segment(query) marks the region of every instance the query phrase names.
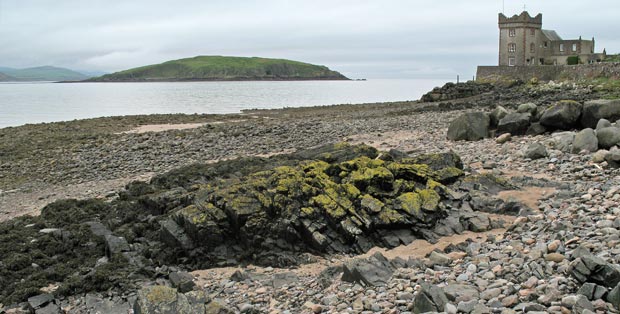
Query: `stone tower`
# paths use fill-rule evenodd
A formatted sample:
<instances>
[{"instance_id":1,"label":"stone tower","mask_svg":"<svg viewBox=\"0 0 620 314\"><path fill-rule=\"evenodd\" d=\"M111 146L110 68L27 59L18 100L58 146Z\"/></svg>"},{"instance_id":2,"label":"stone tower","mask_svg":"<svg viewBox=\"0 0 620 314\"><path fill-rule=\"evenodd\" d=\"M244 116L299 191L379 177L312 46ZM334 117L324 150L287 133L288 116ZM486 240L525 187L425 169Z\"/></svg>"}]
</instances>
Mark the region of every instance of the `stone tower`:
<instances>
[{"instance_id":1,"label":"stone tower","mask_svg":"<svg viewBox=\"0 0 620 314\"><path fill-rule=\"evenodd\" d=\"M500 12L499 17L499 29L500 33L499 40L499 66L513 66L536 65L544 62L539 54L539 43L542 42L542 13L532 18L528 12L524 11L519 15L515 15L509 18Z\"/></svg>"}]
</instances>

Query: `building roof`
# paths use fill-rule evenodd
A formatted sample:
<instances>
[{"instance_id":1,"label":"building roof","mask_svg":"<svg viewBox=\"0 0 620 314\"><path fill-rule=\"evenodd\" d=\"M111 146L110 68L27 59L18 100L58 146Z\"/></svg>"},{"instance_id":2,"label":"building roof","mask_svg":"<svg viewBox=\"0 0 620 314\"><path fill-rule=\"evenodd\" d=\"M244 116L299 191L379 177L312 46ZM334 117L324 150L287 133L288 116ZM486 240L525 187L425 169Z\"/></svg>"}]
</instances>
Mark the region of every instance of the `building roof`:
<instances>
[{"instance_id":1,"label":"building roof","mask_svg":"<svg viewBox=\"0 0 620 314\"><path fill-rule=\"evenodd\" d=\"M562 39L557 33L556 31L552 30L545 30L543 29L542 31L545 36L551 41L561 41Z\"/></svg>"}]
</instances>

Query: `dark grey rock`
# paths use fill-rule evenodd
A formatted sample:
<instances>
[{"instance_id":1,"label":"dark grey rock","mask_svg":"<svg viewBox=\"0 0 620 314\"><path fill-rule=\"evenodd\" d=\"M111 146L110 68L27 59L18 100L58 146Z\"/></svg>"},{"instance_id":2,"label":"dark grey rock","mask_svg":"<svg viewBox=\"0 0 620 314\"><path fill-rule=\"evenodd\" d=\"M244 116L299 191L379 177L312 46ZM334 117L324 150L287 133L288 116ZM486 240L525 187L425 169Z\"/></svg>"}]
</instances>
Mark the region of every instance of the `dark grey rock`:
<instances>
[{"instance_id":1,"label":"dark grey rock","mask_svg":"<svg viewBox=\"0 0 620 314\"><path fill-rule=\"evenodd\" d=\"M110 235L105 235L106 247L106 252L110 257L113 255L129 251L130 249L129 245L125 239L125 238L112 235L108 234Z\"/></svg>"},{"instance_id":2,"label":"dark grey rock","mask_svg":"<svg viewBox=\"0 0 620 314\"><path fill-rule=\"evenodd\" d=\"M464 300L465 302L479 299L480 295L479 291L476 287L464 284L449 284L443 288L443 290L449 300L455 302L459 303Z\"/></svg>"},{"instance_id":3,"label":"dark grey rock","mask_svg":"<svg viewBox=\"0 0 620 314\"><path fill-rule=\"evenodd\" d=\"M608 165L614 168L620 168L620 149L614 148L612 148L605 156L605 161L607 161Z\"/></svg>"},{"instance_id":4,"label":"dark grey rock","mask_svg":"<svg viewBox=\"0 0 620 314\"><path fill-rule=\"evenodd\" d=\"M184 293L192 291L195 286L192 275L186 272L174 272L169 274L169 279L173 287L177 289L179 292Z\"/></svg>"},{"instance_id":5,"label":"dark grey rock","mask_svg":"<svg viewBox=\"0 0 620 314\"><path fill-rule=\"evenodd\" d=\"M575 136L575 132L560 132L556 133L553 133L552 136L550 143L556 149L567 153L571 152L572 146Z\"/></svg>"},{"instance_id":6,"label":"dark grey rock","mask_svg":"<svg viewBox=\"0 0 620 314\"><path fill-rule=\"evenodd\" d=\"M575 259L571 264L571 275L581 283L590 282L595 283L610 288L615 287L620 281L620 270L618 266L608 263L604 260L598 257L588 255Z\"/></svg>"},{"instance_id":7,"label":"dark grey rock","mask_svg":"<svg viewBox=\"0 0 620 314\"><path fill-rule=\"evenodd\" d=\"M490 114L490 123L492 127L497 127L499 121L507 115L509 114L509 111L505 108L501 106L498 105Z\"/></svg>"},{"instance_id":8,"label":"dark grey rock","mask_svg":"<svg viewBox=\"0 0 620 314\"><path fill-rule=\"evenodd\" d=\"M575 128L578 124L582 111L582 104L575 101L565 100L554 104L544 112L540 120L540 123L547 128L555 129L568 130Z\"/></svg>"},{"instance_id":9,"label":"dark grey rock","mask_svg":"<svg viewBox=\"0 0 620 314\"><path fill-rule=\"evenodd\" d=\"M83 304L87 313L95 313L118 314L124 314L128 313L131 309L134 302L129 302L121 300L114 300L107 298L103 298L102 296L92 293L85 295Z\"/></svg>"},{"instance_id":10,"label":"dark grey rock","mask_svg":"<svg viewBox=\"0 0 620 314\"><path fill-rule=\"evenodd\" d=\"M465 113L451 122L448 129L447 139L457 141L459 140L474 141L489 137L490 118L486 113L480 112L474 112L472 113Z\"/></svg>"},{"instance_id":11,"label":"dark grey rock","mask_svg":"<svg viewBox=\"0 0 620 314\"><path fill-rule=\"evenodd\" d=\"M250 274L244 271L238 270L237 270L231 275L230 280L238 282L242 282L246 280L251 280L252 278Z\"/></svg>"},{"instance_id":12,"label":"dark grey rock","mask_svg":"<svg viewBox=\"0 0 620 314\"><path fill-rule=\"evenodd\" d=\"M440 312L444 310L445 306L448 302L448 300L442 289L436 286L432 286L425 283L421 283L421 289L414 299L413 302L413 313Z\"/></svg>"},{"instance_id":13,"label":"dark grey rock","mask_svg":"<svg viewBox=\"0 0 620 314\"><path fill-rule=\"evenodd\" d=\"M532 115L533 116L535 116L538 108L536 104L532 103L525 103L518 106L517 111L519 113L528 113Z\"/></svg>"},{"instance_id":14,"label":"dark grey rock","mask_svg":"<svg viewBox=\"0 0 620 314\"><path fill-rule=\"evenodd\" d=\"M430 253L429 258L429 259L433 265L436 265L447 266L453 261L450 257L445 254L434 251Z\"/></svg>"},{"instance_id":15,"label":"dark grey rock","mask_svg":"<svg viewBox=\"0 0 620 314\"><path fill-rule=\"evenodd\" d=\"M583 312L587 310L591 311L594 311L594 307L593 305L585 296L581 295L577 295L576 302L573 306L572 311L573 309L573 313L585 313Z\"/></svg>"},{"instance_id":16,"label":"dark grey rock","mask_svg":"<svg viewBox=\"0 0 620 314\"><path fill-rule=\"evenodd\" d=\"M184 231L176 222L171 219L168 219L160 222L161 229L160 230L160 235L161 241L172 247L180 247L186 250L190 250L195 247L191 240Z\"/></svg>"},{"instance_id":17,"label":"dark grey rock","mask_svg":"<svg viewBox=\"0 0 620 314\"><path fill-rule=\"evenodd\" d=\"M500 120L498 124L496 133L498 134L509 133L513 135L522 135L526 133L530 124L531 115L527 113L510 113Z\"/></svg>"},{"instance_id":18,"label":"dark grey rock","mask_svg":"<svg viewBox=\"0 0 620 314\"><path fill-rule=\"evenodd\" d=\"M526 148L524 156L527 158L532 159L537 159L544 158L548 156L548 153L545 146L542 144L537 142L531 144Z\"/></svg>"},{"instance_id":19,"label":"dark grey rock","mask_svg":"<svg viewBox=\"0 0 620 314\"><path fill-rule=\"evenodd\" d=\"M535 122L530 125L526 131L526 135L541 135L548 131L546 129L546 128L538 122Z\"/></svg>"},{"instance_id":20,"label":"dark grey rock","mask_svg":"<svg viewBox=\"0 0 620 314\"><path fill-rule=\"evenodd\" d=\"M620 309L620 284L617 284L607 295L606 300L613 305L616 309Z\"/></svg>"},{"instance_id":21,"label":"dark grey rock","mask_svg":"<svg viewBox=\"0 0 620 314\"><path fill-rule=\"evenodd\" d=\"M572 148L572 153L578 153L583 150L589 151L590 152L594 152L598 150L598 139L593 129L589 128L586 128L577 133L573 141Z\"/></svg>"},{"instance_id":22,"label":"dark grey rock","mask_svg":"<svg viewBox=\"0 0 620 314\"><path fill-rule=\"evenodd\" d=\"M478 304L478 300L474 299L467 301L460 301L457 306L457 310L458 312L467 313L471 313L474 309L477 304Z\"/></svg>"},{"instance_id":23,"label":"dark grey rock","mask_svg":"<svg viewBox=\"0 0 620 314\"><path fill-rule=\"evenodd\" d=\"M65 312L63 311L62 311L59 305L54 303L48 303L48 304L41 308L34 311L34 314L62 314Z\"/></svg>"},{"instance_id":24,"label":"dark grey rock","mask_svg":"<svg viewBox=\"0 0 620 314\"><path fill-rule=\"evenodd\" d=\"M607 293L607 288L593 283L584 283L577 293L586 296L589 300L593 301L598 299L602 299Z\"/></svg>"},{"instance_id":25,"label":"dark grey rock","mask_svg":"<svg viewBox=\"0 0 620 314\"><path fill-rule=\"evenodd\" d=\"M366 259L357 259L347 263L343 267L342 281L355 282L370 286L384 286L392 276L394 270L388 259L386 259L381 253L376 253Z\"/></svg>"},{"instance_id":26,"label":"dark grey rock","mask_svg":"<svg viewBox=\"0 0 620 314\"><path fill-rule=\"evenodd\" d=\"M55 297L51 294L41 294L28 298L28 302L29 308L33 311L40 309L44 307L49 303L53 303Z\"/></svg>"},{"instance_id":27,"label":"dark grey rock","mask_svg":"<svg viewBox=\"0 0 620 314\"><path fill-rule=\"evenodd\" d=\"M597 131L597 136L600 148L608 149L620 143L620 128L612 127L604 128Z\"/></svg>"},{"instance_id":28,"label":"dark grey rock","mask_svg":"<svg viewBox=\"0 0 620 314\"><path fill-rule=\"evenodd\" d=\"M596 100L588 101L584 104L583 109L581 120L581 126L586 127L595 128L597 124L600 119L606 119L610 121L614 121L620 119L620 99L610 100Z\"/></svg>"}]
</instances>

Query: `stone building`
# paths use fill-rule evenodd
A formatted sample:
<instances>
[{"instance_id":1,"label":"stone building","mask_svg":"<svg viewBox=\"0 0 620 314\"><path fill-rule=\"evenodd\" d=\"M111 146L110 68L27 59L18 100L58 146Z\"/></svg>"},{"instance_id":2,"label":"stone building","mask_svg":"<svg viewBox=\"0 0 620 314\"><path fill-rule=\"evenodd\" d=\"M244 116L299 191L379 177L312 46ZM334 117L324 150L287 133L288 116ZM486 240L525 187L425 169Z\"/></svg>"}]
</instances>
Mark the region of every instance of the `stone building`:
<instances>
[{"instance_id":1,"label":"stone building","mask_svg":"<svg viewBox=\"0 0 620 314\"><path fill-rule=\"evenodd\" d=\"M500 12L499 17L499 28L500 32L499 49L499 66L506 66L562 65L573 64L588 64L598 62L604 59L606 53L594 53L595 45L595 40L585 40L581 38L572 40L563 40L555 31L542 29L542 13L532 17L525 11L518 15L507 17Z\"/></svg>"}]
</instances>

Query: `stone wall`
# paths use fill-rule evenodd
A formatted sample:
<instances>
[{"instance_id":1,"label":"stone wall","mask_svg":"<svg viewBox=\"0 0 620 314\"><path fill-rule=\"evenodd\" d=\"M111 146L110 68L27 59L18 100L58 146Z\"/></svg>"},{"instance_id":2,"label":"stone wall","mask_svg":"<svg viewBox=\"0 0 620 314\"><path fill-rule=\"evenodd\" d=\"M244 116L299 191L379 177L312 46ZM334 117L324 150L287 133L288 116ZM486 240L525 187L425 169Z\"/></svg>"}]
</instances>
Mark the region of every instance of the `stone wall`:
<instances>
[{"instance_id":1,"label":"stone wall","mask_svg":"<svg viewBox=\"0 0 620 314\"><path fill-rule=\"evenodd\" d=\"M567 66L479 66L477 70L477 81L483 81L490 78L497 78L501 77L528 81L534 77L542 81L559 80L576 80L600 77L604 77L620 79L620 63L599 63L597 64Z\"/></svg>"}]
</instances>

